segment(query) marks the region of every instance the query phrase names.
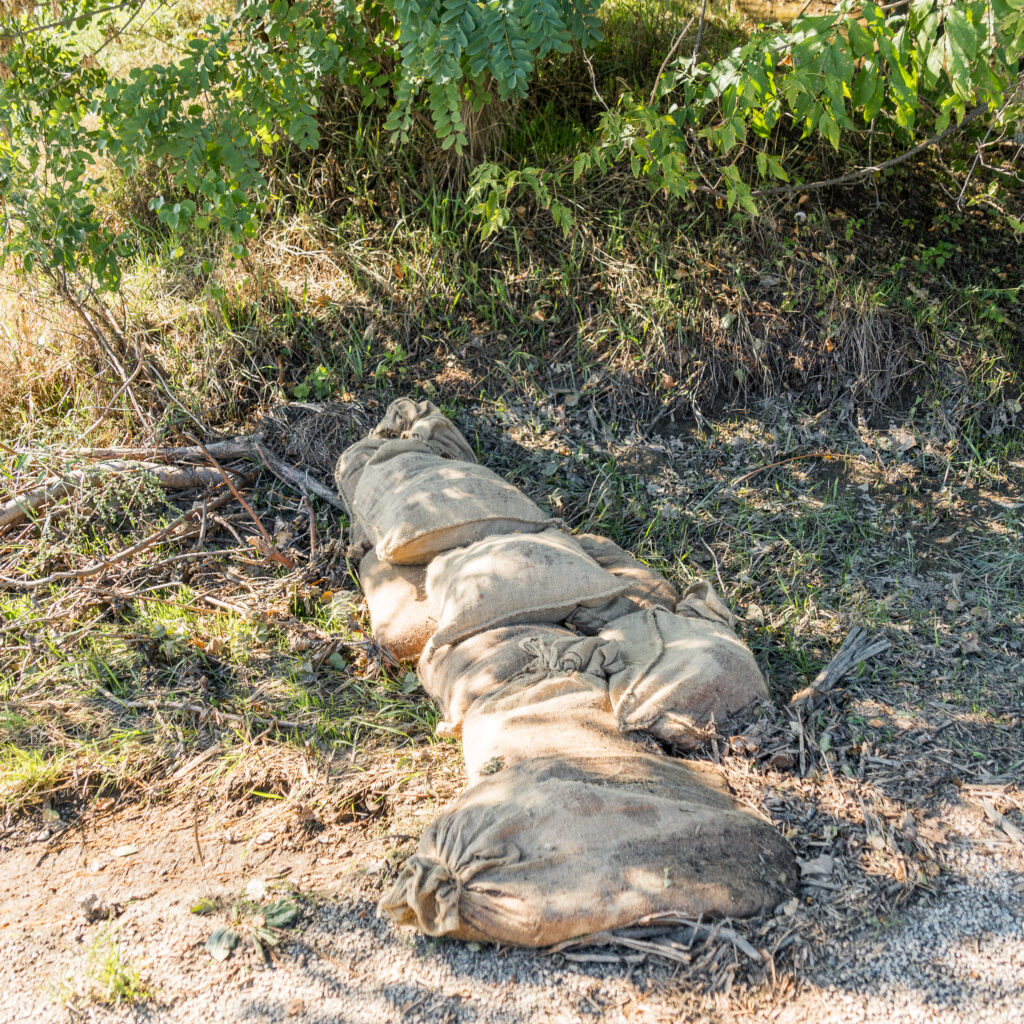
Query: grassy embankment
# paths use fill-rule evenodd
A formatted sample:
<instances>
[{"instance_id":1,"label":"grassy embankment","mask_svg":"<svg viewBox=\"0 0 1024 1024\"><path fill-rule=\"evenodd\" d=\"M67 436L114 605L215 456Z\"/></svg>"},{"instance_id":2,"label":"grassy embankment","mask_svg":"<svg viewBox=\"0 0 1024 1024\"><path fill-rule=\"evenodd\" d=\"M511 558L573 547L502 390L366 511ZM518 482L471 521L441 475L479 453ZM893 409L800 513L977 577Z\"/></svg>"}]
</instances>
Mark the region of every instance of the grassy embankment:
<instances>
[{"instance_id":1,"label":"grassy embankment","mask_svg":"<svg viewBox=\"0 0 1024 1024\"><path fill-rule=\"evenodd\" d=\"M748 222L702 200L690 205L652 195L624 169L580 185L570 201L577 227L565 238L544 211L525 200L505 234L481 244L467 206L428 147L392 151L378 122L336 95L323 111L324 145L312 156L282 154L267 168L277 195L245 260L233 261L218 238L180 241L167 236L146 206L160 178L112 182L106 215L132 227L137 252L112 311L121 336L110 339L133 380L123 388L79 319L32 283L9 275L0 300L0 432L5 492L88 462L81 445L186 443L185 432L242 433L280 401L343 401L367 423L398 393L433 397L473 435L483 460L510 474L574 525L604 529L681 582L710 573L747 616L748 631L780 700L805 683L852 621L868 621L891 632L910 704L934 697L934 658L979 635L986 650L1003 651L1021 622L1022 267L1016 239L991 208L959 208L941 163L927 158L863 187L793 196ZM389 666L368 643L353 576L340 553L341 520L326 504L310 510L266 473L248 484L249 501L295 568L267 561L249 547L254 521L239 504L97 576L28 590L0 584L0 800L7 815L43 808L53 817L201 784L249 806L299 798L322 815L370 815L353 787L298 784L303 772L385 763L394 786L424 769L408 752L431 744L428 762L455 778L458 752L434 737L435 713L404 668ZM114 488L89 486L0 538L0 574L24 581L83 566L142 539L179 515L178 498L134 477ZM493 137L507 160L538 166L561 163L592 127L598 108L583 61L573 56L544 69L527 105L505 111ZM593 55L600 91L610 101L625 82L647 90L674 32L691 11L642 2L608 5L606 42ZM938 694L992 738L1008 729L1014 679L959 661ZM205 7L178 2L104 52L112 68L176 51ZM724 53L746 28L724 3L710 3L706 50ZM996 740L963 756L998 767L1002 748ZM916 582L933 573L948 579L948 592L923 597ZM816 149L807 158L824 177L838 157ZM309 460L326 479L332 451ZM646 447L647 432L664 431L669 442ZM878 746L884 726L862 727Z\"/></svg>"}]
</instances>

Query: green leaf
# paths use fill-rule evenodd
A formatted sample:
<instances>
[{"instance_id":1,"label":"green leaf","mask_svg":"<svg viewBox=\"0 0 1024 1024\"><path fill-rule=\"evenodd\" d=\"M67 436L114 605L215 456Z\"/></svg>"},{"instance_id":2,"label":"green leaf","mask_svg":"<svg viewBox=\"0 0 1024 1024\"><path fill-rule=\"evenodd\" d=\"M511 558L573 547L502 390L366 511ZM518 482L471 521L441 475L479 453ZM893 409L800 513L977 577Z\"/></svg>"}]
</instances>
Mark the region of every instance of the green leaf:
<instances>
[{"instance_id":1,"label":"green leaf","mask_svg":"<svg viewBox=\"0 0 1024 1024\"><path fill-rule=\"evenodd\" d=\"M854 55L859 58L873 54L875 45L873 36L856 18L850 18L847 22L848 37Z\"/></svg>"},{"instance_id":2,"label":"green leaf","mask_svg":"<svg viewBox=\"0 0 1024 1024\"><path fill-rule=\"evenodd\" d=\"M301 911L298 905L284 898L266 906L262 912L267 926L273 928L284 928L293 924L299 916Z\"/></svg>"},{"instance_id":3,"label":"green leaf","mask_svg":"<svg viewBox=\"0 0 1024 1024\"><path fill-rule=\"evenodd\" d=\"M205 948L216 961L224 961L229 957L239 942L239 936L233 929L223 926L215 929L206 942Z\"/></svg>"},{"instance_id":4,"label":"green leaf","mask_svg":"<svg viewBox=\"0 0 1024 1024\"><path fill-rule=\"evenodd\" d=\"M202 898L195 903L190 909L190 913L198 915L206 915L215 912L218 908L216 902L208 898Z\"/></svg>"}]
</instances>

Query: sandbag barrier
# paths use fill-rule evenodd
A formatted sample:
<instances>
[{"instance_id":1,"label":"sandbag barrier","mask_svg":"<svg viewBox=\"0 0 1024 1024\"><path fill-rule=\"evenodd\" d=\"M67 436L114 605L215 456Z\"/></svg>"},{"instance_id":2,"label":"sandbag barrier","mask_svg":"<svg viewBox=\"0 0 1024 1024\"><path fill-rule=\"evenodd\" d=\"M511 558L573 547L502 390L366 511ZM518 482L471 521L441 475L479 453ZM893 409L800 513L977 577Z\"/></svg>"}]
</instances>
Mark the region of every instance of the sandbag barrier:
<instances>
[{"instance_id":1,"label":"sandbag barrier","mask_svg":"<svg viewBox=\"0 0 1024 1024\"><path fill-rule=\"evenodd\" d=\"M603 536L571 534L516 488L480 464L456 427L431 403L399 399L371 433L341 454L335 475L339 493L351 517L351 540L376 639L402 662L418 661L419 680L443 711L440 733L461 737L470 787L428 827L378 910L429 935L537 947L632 925L653 915L749 917L775 905L792 889L797 875L792 847L770 824L734 801L715 766L668 757L658 741L693 751L724 725L738 726L751 706L768 696L765 682L749 649L737 638L730 610L706 582L678 594L671 583Z\"/></svg>"}]
</instances>

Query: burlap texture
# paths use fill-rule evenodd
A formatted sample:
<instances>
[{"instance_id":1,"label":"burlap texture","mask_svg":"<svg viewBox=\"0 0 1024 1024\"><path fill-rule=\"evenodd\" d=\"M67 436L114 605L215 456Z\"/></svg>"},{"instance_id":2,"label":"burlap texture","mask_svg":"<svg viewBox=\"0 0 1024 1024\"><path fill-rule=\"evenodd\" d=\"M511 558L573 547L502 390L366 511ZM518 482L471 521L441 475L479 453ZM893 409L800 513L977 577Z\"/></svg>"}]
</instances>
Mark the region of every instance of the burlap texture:
<instances>
[{"instance_id":1,"label":"burlap texture","mask_svg":"<svg viewBox=\"0 0 1024 1024\"><path fill-rule=\"evenodd\" d=\"M577 609L569 619L568 624L588 635L596 635L611 621L633 612L655 607L661 607L671 610L675 608L680 599L675 587L658 572L637 559L608 538L593 534L580 534L575 537L585 552L603 568L626 584L627 588L622 594L605 604L597 607Z\"/></svg>"},{"instance_id":2,"label":"burlap texture","mask_svg":"<svg viewBox=\"0 0 1024 1024\"><path fill-rule=\"evenodd\" d=\"M400 398L390 404L384 417L369 434L369 438L411 438L428 442L436 453L448 458L472 462L477 462L474 452L461 433L448 418L443 415L437 406L427 400L416 402L407 398Z\"/></svg>"},{"instance_id":3,"label":"burlap texture","mask_svg":"<svg viewBox=\"0 0 1024 1024\"><path fill-rule=\"evenodd\" d=\"M692 617L696 616L712 622L720 623L731 629L737 625L736 617L707 581L700 581L687 587L675 609L678 614Z\"/></svg>"},{"instance_id":4,"label":"burlap texture","mask_svg":"<svg viewBox=\"0 0 1024 1024\"><path fill-rule=\"evenodd\" d=\"M713 724L719 728L734 723L738 713L769 693L753 655L732 630L719 622L679 615L658 608L634 613L609 624L599 636L616 645L620 667L608 674L610 704L621 729L643 731L688 751L706 742Z\"/></svg>"},{"instance_id":5,"label":"burlap texture","mask_svg":"<svg viewBox=\"0 0 1024 1024\"><path fill-rule=\"evenodd\" d=\"M596 755L583 761L543 758L500 769L467 791L428 828L379 909L398 923L412 925L429 935L536 947L631 924L651 914L746 918L776 904L797 875L791 846L774 828L734 803L711 772L663 756L638 753L626 756Z\"/></svg>"},{"instance_id":6,"label":"burlap texture","mask_svg":"<svg viewBox=\"0 0 1024 1024\"><path fill-rule=\"evenodd\" d=\"M608 696L607 672L617 666L617 648L597 638L535 636L519 638L518 646L532 657L520 673L500 687L474 701L465 714L463 726L463 755L471 785L491 770L542 757L560 757L571 761L601 753L611 757L627 755L640 749L636 737L626 737L618 730Z\"/></svg>"},{"instance_id":7,"label":"burlap texture","mask_svg":"<svg viewBox=\"0 0 1024 1024\"><path fill-rule=\"evenodd\" d=\"M533 624L497 628L479 633L456 644L425 650L418 663L418 674L422 687L441 707L442 719L437 728L438 734L460 736L464 717L471 704L479 698L491 693L530 669L536 662L536 655L531 652L531 643L565 640L573 643L578 637L564 628Z\"/></svg>"},{"instance_id":8,"label":"burlap texture","mask_svg":"<svg viewBox=\"0 0 1024 1024\"><path fill-rule=\"evenodd\" d=\"M416 447L403 450L399 446L421 446L426 443L411 439L387 441L365 464L355 489L352 510L381 559L400 564L426 564L436 555L492 535L543 530L552 521L524 494L490 470L474 463L446 459Z\"/></svg>"},{"instance_id":9,"label":"burlap texture","mask_svg":"<svg viewBox=\"0 0 1024 1024\"><path fill-rule=\"evenodd\" d=\"M494 536L436 557L427 570L427 592L439 610L439 626L427 649L432 650L498 626L537 622L560 623L578 607L604 604L624 590L626 586L597 565L572 537L552 528L536 534Z\"/></svg>"},{"instance_id":10,"label":"burlap texture","mask_svg":"<svg viewBox=\"0 0 1024 1024\"><path fill-rule=\"evenodd\" d=\"M359 567L359 579L365 595L370 615L372 632L376 640L400 661L416 661L436 628L436 619L425 589L426 568L422 566L403 566L381 561L372 548L361 559Z\"/></svg>"}]
</instances>

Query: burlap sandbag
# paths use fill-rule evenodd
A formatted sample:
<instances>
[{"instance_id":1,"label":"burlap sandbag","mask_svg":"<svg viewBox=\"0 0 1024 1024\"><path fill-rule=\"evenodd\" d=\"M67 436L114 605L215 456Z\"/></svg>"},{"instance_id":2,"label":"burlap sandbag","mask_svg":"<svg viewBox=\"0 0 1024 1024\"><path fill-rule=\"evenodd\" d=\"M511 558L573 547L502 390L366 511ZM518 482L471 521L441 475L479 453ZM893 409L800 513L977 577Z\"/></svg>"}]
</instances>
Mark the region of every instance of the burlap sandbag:
<instances>
[{"instance_id":1,"label":"burlap sandbag","mask_svg":"<svg viewBox=\"0 0 1024 1024\"><path fill-rule=\"evenodd\" d=\"M438 554L498 533L538 532L552 522L528 497L490 470L477 464L446 459L422 450L401 450L394 446L423 445L414 439L388 441L367 462L357 483L352 505L353 512L381 558L398 564L425 564Z\"/></svg>"},{"instance_id":2,"label":"burlap sandbag","mask_svg":"<svg viewBox=\"0 0 1024 1024\"><path fill-rule=\"evenodd\" d=\"M752 654L733 631L720 622L674 614L661 608L631 614L609 624L599 636L616 644L621 668L608 674L610 703L621 730L641 730L688 751L706 742L713 729L733 724L737 714L754 702L768 697L767 686Z\"/></svg>"},{"instance_id":3,"label":"burlap sandbag","mask_svg":"<svg viewBox=\"0 0 1024 1024\"><path fill-rule=\"evenodd\" d=\"M340 456L336 465L334 477L338 494L351 516L352 511L355 488L368 460L387 442L383 439L364 438L347 447Z\"/></svg>"},{"instance_id":4,"label":"burlap sandbag","mask_svg":"<svg viewBox=\"0 0 1024 1024\"><path fill-rule=\"evenodd\" d=\"M432 650L498 626L536 622L559 623L578 607L604 604L622 592L626 586L597 565L572 537L553 528L537 534L493 536L435 558L427 572L427 592L439 610L439 626L427 650Z\"/></svg>"},{"instance_id":5,"label":"burlap sandbag","mask_svg":"<svg viewBox=\"0 0 1024 1024\"><path fill-rule=\"evenodd\" d=\"M632 612L654 607L661 607L671 610L675 608L680 599L675 587L658 572L637 559L608 538L593 534L580 534L575 537L585 552L603 568L627 584L627 589L620 595L604 605L592 608L580 608L568 619L568 624L588 635L596 635L610 622Z\"/></svg>"},{"instance_id":6,"label":"burlap sandbag","mask_svg":"<svg viewBox=\"0 0 1024 1024\"><path fill-rule=\"evenodd\" d=\"M427 454L436 454L427 442L414 439L399 439L395 440L367 437L355 443L345 450L339 458L335 471L335 481L338 492L351 518L349 533L349 557L359 560L373 545L362 523L355 514L354 507L356 487L368 462L376 456L385 459L401 453L416 452Z\"/></svg>"},{"instance_id":7,"label":"burlap sandbag","mask_svg":"<svg viewBox=\"0 0 1024 1024\"><path fill-rule=\"evenodd\" d=\"M462 731L464 760L471 785L485 773L531 759L556 756L571 760L602 754L610 757L626 755L639 749L637 738L624 736L617 727L608 696L607 671L618 664L616 647L597 638L559 637L523 637L518 645L533 657L519 674L495 690L475 700L466 711Z\"/></svg>"},{"instance_id":8,"label":"burlap sandbag","mask_svg":"<svg viewBox=\"0 0 1024 1024\"><path fill-rule=\"evenodd\" d=\"M447 458L476 462L475 454L461 433L448 418L441 413L437 406L427 400L416 402L408 398L400 398L391 403L384 417L370 433L370 438L411 438L429 442L433 450Z\"/></svg>"},{"instance_id":9,"label":"burlap sandbag","mask_svg":"<svg viewBox=\"0 0 1024 1024\"><path fill-rule=\"evenodd\" d=\"M418 663L418 675L422 686L439 704L443 717L436 730L441 735L460 736L465 713L474 701L495 691L511 680L529 671L537 660L531 644L559 640L573 642L579 638L570 631L560 627L528 624L486 630L455 644L425 650Z\"/></svg>"},{"instance_id":10,"label":"burlap sandbag","mask_svg":"<svg viewBox=\"0 0 1024 1024\"><path fill-rule=\"evenodd\" d=\"M687 917L748 917L777 904L796 879L795 857L787 841L767 823L739 807L708 772L661 755L634 754L626 757L597 755L585 761L569 762L559 758L532 760L498 771L467 791L428 828L379 909L398 923L415 926L428 935L536 947L631 924L651 914L675 914Z\"/></svg>"},{"instance_id":11,"label":"burlap sandbag","mask_svg":"<svg viewBox=\"0 0 1024 1024\"><path fill-rule=\"evenodd\" d=\"M678 614L693 617L700 617L712 622L718 622L731 629L737 624L737 619L725 603L706 581L700 581L687 587L675 609Z\"/></svg>"},{"instance_id":12,"label":"burlap sandbag","mask_svg":"<svg viewBox=\"0 0 1024 1024\"><path fill-rule=\"evenodd\" d=\"M413 661L418 658L436 628L436 619L425 589L426 566L403 566L381 561L372 548L361 559L359 567L359 579L365 595L370 615L372 632L376 640L400 661Z\"/></svg>"}]
</instances>

